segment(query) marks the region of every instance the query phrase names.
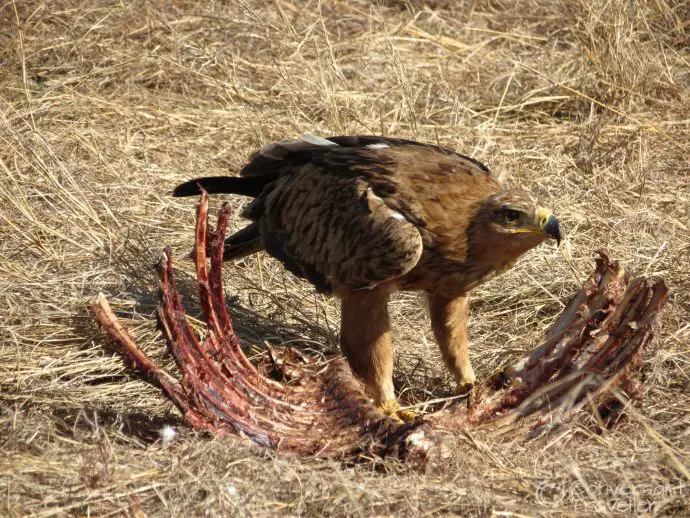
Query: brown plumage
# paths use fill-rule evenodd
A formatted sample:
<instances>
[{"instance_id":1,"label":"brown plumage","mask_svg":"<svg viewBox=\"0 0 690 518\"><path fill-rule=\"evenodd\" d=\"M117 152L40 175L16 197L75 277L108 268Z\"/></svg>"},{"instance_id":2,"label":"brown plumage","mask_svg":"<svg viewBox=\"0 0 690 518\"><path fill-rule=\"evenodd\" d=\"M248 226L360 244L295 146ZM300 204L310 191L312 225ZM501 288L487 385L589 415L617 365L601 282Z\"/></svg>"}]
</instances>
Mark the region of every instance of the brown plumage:
<instances>
[{"instance_id":1,"label":"brown plumage","mask_svg":"<svg viewBox=\"0 0 690 518\"><path fill-rule=\"evenodd\" d=\"M298 140L271 143L253 155L238 177L199 178L176 187L174 196L198 195L200 186L210 192L235 193L255 197L243 213L253 223L226 240L225 259L231 259L264 250L279 260L293 273L311 281L320 292L337 294L342 300L341 346L355 373L363 380L371 396L388 412L396 411L392 380L393 344L387 308L388 295L397 290L423 290L428 294L432 326L446 363L456 379L459 392L471 388L474 377L467 350L468 297L471 289L510 267L520 255L549 237L561 240L557 219L527 191L503 190L487 168L475 160L440 147L404 140L380 137L330 137L326 139L307 135Z\"/></svg>"}]
</instances>

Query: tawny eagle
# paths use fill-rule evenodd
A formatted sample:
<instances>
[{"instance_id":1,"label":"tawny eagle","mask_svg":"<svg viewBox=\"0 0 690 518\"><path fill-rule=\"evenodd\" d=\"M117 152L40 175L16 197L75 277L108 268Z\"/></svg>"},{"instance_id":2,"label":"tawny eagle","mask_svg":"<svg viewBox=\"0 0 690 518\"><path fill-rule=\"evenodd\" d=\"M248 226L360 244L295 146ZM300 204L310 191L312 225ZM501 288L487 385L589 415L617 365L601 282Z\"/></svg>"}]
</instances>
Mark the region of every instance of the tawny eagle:
<instances>
[{"instance_id":1,"label":"tawny eagle","mask_svg":"<svg viewBox=\"0 0 690 518\"><path fill-rule=\"evenodd\" d=\"M476 160L437 146L393 138L369 136L343 136L324 138L306 135L299 139L268 144L253 155L238 177L206 177L188 181L175 188L174 196L197 195L201 187L210 193L232 193L254 197L242 214L253 222L226 240L224 258L229 260L264 250L296 275L310 281L320 292L336 294L342 301L340 344L351 366L379 407L387 413L409 418L407 413L399 412L393 388L393 339L387 306L391 293L397 290L422 290L428 297L432 327L445 362L455 378L458 392L467 392L476 380L469 358L467 333L468 299L472 289L509 268L525 252L549 238L562 239L557 218L530 193L519 189L504 190L486 167Z\"/></svg>"}]
</instances>

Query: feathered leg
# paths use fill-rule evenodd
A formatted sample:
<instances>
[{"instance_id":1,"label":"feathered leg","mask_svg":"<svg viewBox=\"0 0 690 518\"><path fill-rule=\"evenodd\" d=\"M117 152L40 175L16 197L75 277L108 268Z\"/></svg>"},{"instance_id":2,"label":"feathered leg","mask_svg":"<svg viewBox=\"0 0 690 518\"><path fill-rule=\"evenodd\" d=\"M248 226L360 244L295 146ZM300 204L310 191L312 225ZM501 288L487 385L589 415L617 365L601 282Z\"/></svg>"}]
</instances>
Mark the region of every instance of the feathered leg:
<instances>
[{"instance_id":1,"label":"feathered leg","mask_svg":"<svg viewBox=\"0 0 690 518\"><path fill-rule=\"evenodd\" d=\"M441 351L444 361L456 380L457 394L463 394L471 390L476 379L469 359L467 325L469 313L469 294L453 298L446 297L436 293L428 293L429 304L432 328Z\"/></svg>"},{"instance_id":2,"label":"feathered leg","mask_svg":"<svg viewBox=\"0 0 690 518\"><path fill-rule=\"evenodd\" d=\"M342 302L340 342L343 351L353 371L365 385L367 392L374 400L380 410L389 415L395 414L402 419L406 420L412 416L400 411L395 397L393 383L393 334L391 328L387 305L390 291L384 286L370 290L341 293Z\"/></svg>"}]
</instances>

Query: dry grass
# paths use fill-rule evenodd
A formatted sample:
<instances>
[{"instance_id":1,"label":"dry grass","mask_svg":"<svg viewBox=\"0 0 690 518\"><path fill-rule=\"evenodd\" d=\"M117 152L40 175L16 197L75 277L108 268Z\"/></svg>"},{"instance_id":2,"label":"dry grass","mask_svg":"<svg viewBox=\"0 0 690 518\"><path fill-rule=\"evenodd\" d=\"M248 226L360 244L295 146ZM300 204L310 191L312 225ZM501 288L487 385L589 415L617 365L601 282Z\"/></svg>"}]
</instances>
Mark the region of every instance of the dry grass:
<instances>
[{"instance_id":1,"label":"dry grass","mask_svg":"<svg viewBox=\"0 0 690 518\"><path fill-rule=\"evenodd\" d=\"M646 512L676 515L690 508L690 289L689 172L690 3L679 1L502 0L405 2L251 0L198 4L193 1L128 3L68 0L0 3L0 271L0 515L94 515L165 516L237 514L343 515L460 513L504 516ZM307 132L320 134L367 133L411 137L468 152L487 163L509 183L533 188L552 200L567 232L563 248L582 278L597 247L606 247L633 272L664 277L673 290L656 342L646 356L647 390L645 406L614 433L594 434L585 422L576 422L564 433L540 443L492 443L473 433L462 435L446 468L424 474L404 472L391 463L350 468L317 461L294 462L189 431L157 389L128 373L87 310L99 290L105 292L141 345L156 358L164 356L154 317L156 282L152 268L164 244L172 244L192 313L198 315L191 281L192 265L183 258L191 247L194 201L168 197L173 185L192 176L236 172L250 152L262 143ZM578 282L561 255L548 245L530 253L517 268L477 291L472 319L473 362L484 376L535 343ZM239 334L249 344L286 343L332 353L337 347L338 304L315 294L269 259L250 258L226 269ZM404 293L391 304L398 332L397 383L408 403L450 392L418 297ZM161 444L157 432L167 422L180 431L173 443Z\"/></svg>"}]
</instances>

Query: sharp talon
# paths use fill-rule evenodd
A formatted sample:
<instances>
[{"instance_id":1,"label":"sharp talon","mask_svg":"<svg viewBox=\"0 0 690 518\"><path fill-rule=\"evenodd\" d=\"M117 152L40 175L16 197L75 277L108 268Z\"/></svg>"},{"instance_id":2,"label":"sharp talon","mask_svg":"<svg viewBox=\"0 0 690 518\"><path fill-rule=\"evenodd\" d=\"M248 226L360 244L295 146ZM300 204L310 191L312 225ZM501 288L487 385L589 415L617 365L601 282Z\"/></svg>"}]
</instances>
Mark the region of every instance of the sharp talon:
<instances>
[{"instance_id":1,"label":"sharp talon","mask_svg":"<svg viewBox=\"0 0 690 518\"><path fill-rule=\"evenodd\" d=\"M459 396L466 396L467 407L469 408L473 406L475 393L474 386L474 382L463 382L458 384L456 388L456 394Z\"/></svg>"},{"instance_id":2,"label":"sharp talon","mask_svg":"<svg viewBox=\"0 0 690 518\"><path fill-rule=\"evenodd\" d=\"M473 405L474 407L475 399L475 392L473 388L469 393L466 399L466 404L468 409L472 408Z\"/></svg>"},{"instance_id":3,"label":"sharp talon","mask_svg":"<svg viewBox=\"0 0 690 518\"><path fill-rule=\"evenodd\" d=\"M404 410L400 409L400 404L394 399L390 399L392 400L387 400L378 405L377 409L384 414L391 417L399 420L402 422L408 422L413 420L418 416L415 412L408 410Z\"/></svg>"},{"instance_id":4,"label":"sharp talon","mask_svg":"<svg viewBox=\"0 0 690 518\"><path fill-rule=\"evenodd\" d=\"M456 394L459 396L467 394L469 395L473 390L474 386L474 382L465 382L463 383L458 383L458 384L456 388Z\"/></svg>"}]
</instances>

